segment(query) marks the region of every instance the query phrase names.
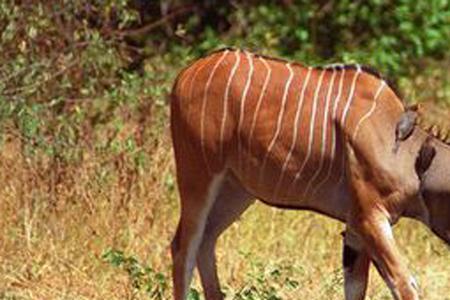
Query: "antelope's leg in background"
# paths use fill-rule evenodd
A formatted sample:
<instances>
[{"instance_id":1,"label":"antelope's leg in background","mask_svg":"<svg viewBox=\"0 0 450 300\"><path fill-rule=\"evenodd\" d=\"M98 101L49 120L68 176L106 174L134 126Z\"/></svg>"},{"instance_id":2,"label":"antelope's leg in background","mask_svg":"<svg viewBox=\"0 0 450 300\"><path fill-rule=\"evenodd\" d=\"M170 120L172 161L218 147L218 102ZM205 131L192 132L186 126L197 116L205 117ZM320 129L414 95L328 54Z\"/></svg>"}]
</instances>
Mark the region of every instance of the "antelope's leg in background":
<instances>
[{"instance_id":1,"label":"antelope's leg in background","mask_svg":"<svg viewBox=\"0 0 450 300\"><path fill-rule=\"evenodd\" d=\"M369 276L370 258L364 247L357 236L347 229L344 233L343 252L344 281L345 295L345 300L362 300L365 298Z\"/></svg>"}]
</instances>

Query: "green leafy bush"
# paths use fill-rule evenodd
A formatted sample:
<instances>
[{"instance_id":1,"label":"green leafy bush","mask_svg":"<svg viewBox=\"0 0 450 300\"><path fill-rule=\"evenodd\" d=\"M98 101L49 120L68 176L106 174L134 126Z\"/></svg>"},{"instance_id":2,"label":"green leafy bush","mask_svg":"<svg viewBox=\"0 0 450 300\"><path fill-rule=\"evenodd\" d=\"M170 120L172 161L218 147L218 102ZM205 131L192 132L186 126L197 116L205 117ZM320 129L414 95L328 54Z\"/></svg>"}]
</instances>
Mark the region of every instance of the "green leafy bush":
<instances>
[{"instance_id":1,"label":"green leafy bush","mask_svg":"<svg viewBox=\"0 0 450 300\"><path fill-rule=\"evenodd\" d=\"M449 2L445 0L435 0L420 2L408 0L386 1L375 0L361 1L343 0L339 1L293 1L285 5L280 5L278 1L251 2L240 5L226 17L230 26L226 32L218 32L210 27L206 28L200 38L201 41L196 50L201 52L224 43L240 45L265 51L269 49L282 55L292 57L309 63L335 61L356 61L373 65L394 76L411 74L424 58L442 59L448 52L450 44L450 9ZM195 32L194 22L188 22L187 32ZM202 22L195 15L192 20L197 20L197 26Z\"/></svg>"}]
</instances>

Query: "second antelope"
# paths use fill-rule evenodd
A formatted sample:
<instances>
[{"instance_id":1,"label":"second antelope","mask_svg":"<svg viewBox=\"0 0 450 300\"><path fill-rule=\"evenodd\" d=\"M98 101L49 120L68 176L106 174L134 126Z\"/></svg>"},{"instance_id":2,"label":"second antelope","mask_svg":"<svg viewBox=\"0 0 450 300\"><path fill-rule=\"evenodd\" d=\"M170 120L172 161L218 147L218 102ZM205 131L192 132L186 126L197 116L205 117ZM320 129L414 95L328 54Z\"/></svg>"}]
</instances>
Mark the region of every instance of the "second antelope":
<instances>
[{"instance_id":1,"label":"second antelope","mask_svg":"<svg viewBox=\"0 0 450 300\"><path fill-rule=\"evenodd\" d=\"M223 299L216 270L215 245L218 237L226 229L257 199L269 205L284 208L312 210L346 223L343 257L345 284L345 300L365 299L370 263L374 264L392 292L395 299L410 300L419 299L418 288L410 274L396 246L390 227L402 217L414 218L424 223L446 243L450 242L450 147L416 126L416 112L407 110L393 89L375 71L356 65L337 65L315 68L233 49L223 49L198 60L182 71L178 76L171 95L171 127L176 163L177 178L181 201L181 216L172 244L174 295L176 300L186 299L194 267L198 267L206 299Z\"/></svg>"}]
</instances>

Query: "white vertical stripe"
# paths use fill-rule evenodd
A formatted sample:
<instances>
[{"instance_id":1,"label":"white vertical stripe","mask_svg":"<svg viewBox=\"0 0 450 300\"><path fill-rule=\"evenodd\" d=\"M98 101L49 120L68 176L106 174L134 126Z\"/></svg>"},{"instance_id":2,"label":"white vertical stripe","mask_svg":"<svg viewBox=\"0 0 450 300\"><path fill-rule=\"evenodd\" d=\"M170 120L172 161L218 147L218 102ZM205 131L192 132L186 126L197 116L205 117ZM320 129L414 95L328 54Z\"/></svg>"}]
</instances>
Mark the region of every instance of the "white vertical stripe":
<instances>
[{"instance_id":1,"label":"white vertical stripe","mask_svg":"<svg viewBox=\"0 0 450 300\"><path fill-rule=\"evenodd\" d=\"M230 75L227 81L227 83L224 96L223 109L222 119L220 133L220 143L219 154L222 159L223 155L223 150L224 134L227 117L228 107L230 86L240 62L240 54L238 49L237 51L235 51L236 60L230 73Z\"/></svg>"},{"instance_id":2,"label":"white vertical stripe","mask_svg":"<svg viewBox=\"0 0 450 300\"><path fill-rule=\"evenodd\" d=\"M184 86L186 82L189 78L186 75L186 73L191 70L187 70L187 72L185 73L182 73L181 77L180 77L178 82L176 86L177 90L174 92L178 94L184 89Z\"/></svg>"},{"instance_id":3,"label":"white vertical stripe","mask_svg":"<svg viewBox=\"0 0 450 300\"><path fill-rule=\"evenodd\" d=\"M191 84L190 82L189 91L189 99L190 101L193 97L193 90L194 82L196 82L196 80L197 76L202 69L207 65L206 61L205 60L204 64L197 68L193 74Z\"/></svg>"},{"instance_id":4,"label":"white vertical stripe","mask_svg":"<svg viewBox=\"0 0 450 300\"><path fill-rule=\"evenodd\" d=\"M299 170L296 174L289 188L289 191L291 191L295 184L300 178L304 169L307 164L309 160L311 155L315 132L314 131L315 123L316 119L316 115L318 103L318 98L324 76L326 72L326 70L322 70L318 82L313 100L313 106L311 114L310 127L309 133L307 153L303 162Z\"/></svg>"},{"instance_id":5,"label":"white vertical stripe","mask_svg":"<svg viewBox=\"0 0 450 300\"><path fill-rule=\"evenodd\" d=\"M294 74L290 63L287 63L286 66L288 68L289 72L289 76L284 88L284 91L281 103L280 112L278 116L276 128L276 130L268 147L262 163L262 166L260 172L259 179L259 183L261 183L265 169L268 157L269 157L271 151L274 146L277 139L281 130L282 122L286 106L287 99L289 88L291 84L293 77Z\"/></svg>"},{"instance_id":6,"label":"white vertical stripe","mask_svg":"<svg viewBox=\"0 0 450 300\"><path fill-rule=\"evenodd\" d=\"M309 82L313 68L309 66L306 77L303 83L302 89L299 95L298 104L295 117L294 119L293 134L292 142L288 153L283 164L280 176L275 187L274 192L272 197L274 200L277 196L283 180L285 172L293 152L295 148L297 143L299 123L305 97L305 92Z\"/></svg>"},{"instance_id":7,"label":"white vertical stripe","mask_svg":"<svg viewBox=\"0 0 450 300\"><path fill-rule=\"evenodd\" d=\"M383 89L386 85L386 84L384 80L381 80L381 83L374 97L374 99L372 105L370 109L359 121L356 126L353 136L353 140L355 140L361 126L364 122L364 121L370 117L375 110L377 105L377 100Z\"/></svg>"},{"instance_id":8,"label":"white vertical stripe","mask_svg":"<svg viewBox=\"0 0 450 300\"><path fill-rule=\"evenodd\" d=\"M239 119L238 128L237 135L238 133L238 168L240 171L242 166L241 151L242 153L241 129L244 118L245 108L246 97L251 83L251 79L254 71L253 60L251 56L248 52L245 52L247 59L249 63L249 70L246 82L241 98L241 103Z\"/></svg>"},{"instance_id":9,"label":"white vertical stripe","mask_svg":"<svg viewBox=\"0 0 450 300\"><path fill-rule=\"evenodd\" d=\"M207 102L208 98L207 97L208 91L213 78L216 71L219 66L225 58L228 53L228 50L225 50L214 66L210 74L205 86L202 105L201 116L201 120L200 124L201 130L201 145L204 161L209 172L211 174L211 170L208 163L205 148L204 133L204 129L205 125L204 125Z\"/></svg>"},{"instance_id":10,"label":"white vertical stripe","mask_svg":"<svg viewBox=\"0 0 450 300\"><path fill-rule=\"evenodd\" d=\"M251 145L253 137L254 129L256 125L257 119L262 102L263 99L265 95L267 87L271 77L272 69L271 69L269 64L261 57L259 57L259 59L264 65L267 71L266 75L260 95L258 99L253 118L249 135L249 142L248 140L249 149L251 149Z\"/></svg>"},{"instance_id":11,"label":"white vertical stripe","mask_svg":"<svg viewBox=\"0 0 450 300\"><path fill-rule=\"evenodd\" d=\"M320 156L319 166L314 174L310 179L304 191L304 196L306 196L310 188L313 183L321 173L323 168L324 162L325 151L327 146L328 120L329 119L328 115L328 111L330 104L332 92L334 85L334 83L336 72L334 68L333 71L328 91L326 98L326 102L324 108L324 112L322 130L322 138Z\"/></svg>"},{"instance_id":12,"label":"white vertical stripe","mask_svg":"<svg viewBox=\"0 0 450 300\"><path fill-rule=\"evenodd\" d=\"M356 82L358 77L361 72L361 68L360 65L356 65L356 71L353 78L351 88L344 110L341 121L341 126L345 128L346 124L346 120L348 115L349 109L353 100L356 86ZM340 171L341 169L341 172L338 180L337 185L341 184L344 178L345 172L345 164L346 162L345 157L345 153L343 153L342 161Z\"/></svg>"},{"instance_id":13,"label":"white vertical stripe","mask_svg":"<svg viewBox=\"0 0 450 300\"><path fill-rule=\"evenodd\" d=\"M324 178L316 187L313 193L314 196L326 182L330 179L334 162L337 144L336 146L336 136L337 134L336 129L336 125L332 123L332 134L331 145L330 164L328 169L327 174ZM340 101L342 94L345 75L345 67L342 65L337 67L342 68L341 73L338 92L335 98L332 116L332 120L333 122L337 120L337 111Z\"/></svg>"},{"instance_id":14,"label":"white vertical stripe","mask_svg":"<svg viewBox=\"0 0 450 300\"><path fill-rule=\"evenodd\" d=\"M342 119L342 126L346 127L345 126L346 121L348 114L348 112L354 97L355 88L356 86L356 82L358 77L361 72L361 68L360 65L356 65L356 71L354 75L351 87L347 101L343 112Z\"/></svg>"},{"instance_id":15,"label":"white vertical stripe","mask_svg":"<svg viewBox=\"0 0 450 300\"><path fill-rule=\"evenodd\" d=\"M343 65L339 65L341 66L337 66L337 68L341 68L342 73L340 78L339 85L338 93L336 97L334 102L333 113L332 118L333 116L333 120L337 120L337 112L341 98L342 94L344 81L345 77L345 66Z\"/></svg>"},{"instance_id":16,"label":"white vertical stripe","mask_svg":"<svg viewBox=\"0 0 450 300\"><path fill-rule=\"evenodd\" d=\"M185 71L182 71L182 74L180 80L179 86L179 90L181 93L184 89L184 88L188 81L188 80L192 77L187 75L190 74L191 74L193 66L189 66Z\"/></svg>"}]
</instances>

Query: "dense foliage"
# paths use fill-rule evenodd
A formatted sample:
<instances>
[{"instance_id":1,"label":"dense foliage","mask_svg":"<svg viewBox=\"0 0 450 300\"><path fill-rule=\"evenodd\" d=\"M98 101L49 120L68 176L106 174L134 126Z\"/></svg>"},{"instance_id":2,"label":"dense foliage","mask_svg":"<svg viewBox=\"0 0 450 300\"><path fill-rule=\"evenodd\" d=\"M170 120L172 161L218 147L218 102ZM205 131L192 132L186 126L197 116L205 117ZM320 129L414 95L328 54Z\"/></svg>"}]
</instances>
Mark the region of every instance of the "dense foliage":
<instances>
[{"instance_id":1,"label":"dense foliage","mask_svg":"<svg viewBox=\"0 0 450 300\"><path fill-rule=\"evenodd\" d=\"M373 64L394 75L406 74L413 71L410 65L418 65L426 57L441 59L448 52L450 33L450 9L449 2L445 0L436 0L419 2L406 0L396 1L384 1L380 0L360 1L341 0L343 1L285 1L286 5L280 5L278 1L259 1L254 4L236 4L232 10L226 4L218 10L222 12L222 21L225 25L209 24L199 37L200 43L200 51L205 51L218 44L230 43L258 49L274 49L283 55L310 62L320 62L332 60L357 61ZM203 24L200 20L186 25L187 32L192 32L196 25Z\"/></svg>"}]
</instances>

